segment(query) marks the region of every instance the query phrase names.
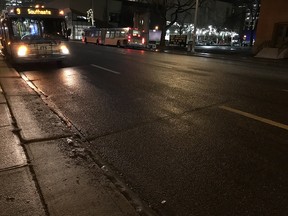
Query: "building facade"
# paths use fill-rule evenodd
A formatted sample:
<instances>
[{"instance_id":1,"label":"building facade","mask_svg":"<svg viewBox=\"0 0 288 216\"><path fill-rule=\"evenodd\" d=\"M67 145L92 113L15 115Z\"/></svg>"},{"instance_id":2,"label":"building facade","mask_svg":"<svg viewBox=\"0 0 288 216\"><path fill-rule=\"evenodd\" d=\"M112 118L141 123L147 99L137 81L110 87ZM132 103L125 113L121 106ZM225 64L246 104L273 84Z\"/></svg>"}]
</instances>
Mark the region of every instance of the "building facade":
<instances>
[{"instance_id":1,"label":"building facade","mask_svg":"<svg viewBox=\"0 0 288 216\"><path fill-rule=\"evenodd\" d=\"M121 13L122 2L118 1L110 0L61 0L62 1L57 0L53 0L48 3L44 4L48 7L58 8L64 10L67 18L68 28L70 28L72 33L70 38L78 40L82 38L81 37L84 29L92 25L91 19L87 19L87 14L88 10L92 9L93 11L94 23L93 21L94 26L99 27L118 27L120 13Z\"/></svg>"},{"instance_id":2,"label":"building facade","mask_svg":"<svg viewBox=\"0 0 288 216\"><path fill-rule=\"evenodd\" d=\"M271 56L271 58L288 58L288 8L287 0L273 0L275 1L267 0L261 0L261 6L256 35L256 40L254 50L255 53L262 52L266 52L267 57Z\"/></svg>"}]
</instances>

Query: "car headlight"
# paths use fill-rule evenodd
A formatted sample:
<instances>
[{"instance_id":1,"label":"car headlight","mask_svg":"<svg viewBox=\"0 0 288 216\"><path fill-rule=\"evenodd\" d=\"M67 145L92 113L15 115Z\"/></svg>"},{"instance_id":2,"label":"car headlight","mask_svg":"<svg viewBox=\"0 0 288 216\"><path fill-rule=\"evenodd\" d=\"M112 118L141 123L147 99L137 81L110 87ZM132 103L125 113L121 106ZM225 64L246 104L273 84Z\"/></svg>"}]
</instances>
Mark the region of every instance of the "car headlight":
<instances>
[{"instance_id":1,"label":"car headlight","mask_svg":"<svg viewBox=\"0 0 288 216\"><path fill-rule=\"evenodd\" d=\"M27 55L28 50L27 46L23 45L22 45L18 47L18 49L17 53L19 57L23 57Z\"/></svg>"},{"instance_id":2,"label":"car headlight","mask_svg":"<svg viewBox=\"0 0 288 216\"><path fill-rule=\"evenodd\" d=\"M60 48L60 49L62 53L63 54L68 55L70 53L68 48L64 45L63 44Z\"/></svg>"}]
</instances>

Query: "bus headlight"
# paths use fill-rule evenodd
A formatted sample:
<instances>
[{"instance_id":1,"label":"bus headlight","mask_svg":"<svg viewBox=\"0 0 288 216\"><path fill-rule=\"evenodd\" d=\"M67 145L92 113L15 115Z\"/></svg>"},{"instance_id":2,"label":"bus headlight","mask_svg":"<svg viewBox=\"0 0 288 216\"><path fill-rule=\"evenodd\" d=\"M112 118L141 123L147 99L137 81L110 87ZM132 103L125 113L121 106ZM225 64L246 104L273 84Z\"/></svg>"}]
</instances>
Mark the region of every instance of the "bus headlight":
<instances>
[{"instance_id":1,"label":"bus headlight","mask_svg":"<svg viewBox=\"0 0 288 216\"><path fill-rule=\"evenodd\" d=\"M28 50L27 46L23 45L22 45L18 47L18 49L17 53L19 57L23 57L27 55Z\"/></svg>"},{"instance_id":2,"label":"bus headlight","mask_svg":"<svg viewBox=\"0 0 288 216\"><path fill-rule=\"evenodd\" d=\"M61 45L60 49L62 54L68 55L69 54L70 54L69 50L65 45Z\"/></svg>"}]
</instances>

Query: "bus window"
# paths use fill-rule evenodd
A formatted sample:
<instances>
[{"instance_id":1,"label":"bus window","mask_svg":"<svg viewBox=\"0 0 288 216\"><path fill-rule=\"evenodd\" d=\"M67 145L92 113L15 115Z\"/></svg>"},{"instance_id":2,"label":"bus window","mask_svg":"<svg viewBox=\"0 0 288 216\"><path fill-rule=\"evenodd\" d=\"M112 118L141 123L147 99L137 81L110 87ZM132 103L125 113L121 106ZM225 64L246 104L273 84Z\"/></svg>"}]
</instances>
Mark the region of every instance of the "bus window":
<instances>
[{"instance_id":1,"label":"bus window","mask_svg":"<svg viewBox=\"0 0 288 216\"><path fill-rule=\"evenodd\" d=\"M107 31L106 34L106 38L109 38L110 36L110 31Z\"/></svg>"},{"instance_id":2,"label":"bus window","mask_svg":"<svg viewBox=\"0 0 288 216\"><path fill-rule=\"evenodd\" d=\"M10 39L9 38L9 34L8 30L7 23L4 23L4 26L2 34L4 34L1 36L5 37L6 40Z\"/></svg>"},{"instance_id":3,"label":"bus window","mask_svg":"<svg viewBox=\"0 0 288 216\"><path fill-rule=\"evenodd\" d=\"M41 25L43 33L47 36L55 38L54 37L60 38L58 37L65 37L65 31L66 27L65 20L63 19L42 19L41 21Z\"/></svg>"},{"instance_id":4,"label":"bus window","mask_svg":"<svg viewBox=\"0 0 288 216\"><path fill-rule=\"evenodd\" d=\"M16 18L12 20L12 29L13 29L12 33L14 38L24 40L29 40L32 38L39 37L43 34L44 37L61 38L65 37L65 20L63 19L48 19L42 18L44 19L26 18Z\"/></svg>"},{"instance_id":5,"label":"bus window","mask_svg":"<svg viewBox=\"0 0 288 216\"><path fill-rule=\"evenodd\" d=\"M126 33L124 32L126 31L121 31L120 36L121 38L125 38Z\"/></svg>"},{"instance_id":6,"label":"bus window","mask_svg":"<svg viewBox=\"0 0 288 216\"><path fill-rule=\"evenodd\" d=\"M111 37L112 39L115 38L115 31L111 31L110 35L110 39Z\"/></svg>"},{"instance_id":7,"label":"bus window","mask_svg":"<svg viewBox=\"0 0 288 216\"><path fill-rule=\"evenodd\" d=\"M19 39L25 39L25 36L40 36L40 28L38 20L28 18L22 19L24 18L17 18L14 20L12 20L13 36L14 38Z\"/></svg>"},{"instance_id":8,"label":"bus window","mask_svg":"<svg viewBox=\"0 0 288 216\"><path fill-rule=\"evenodd\" d=\"M120 31L116 31L115 33L115 37L118 38L120 37Z\"/></svg>"},{"instance_id":9,"label":"bus window","mask_svg":"<svg viewBox=\"0 0 288 216\"><path fill-rule=\"evenodd\" d=\"M135 37L138 37L140 34L138 30L133 30L132 34L134 38Z\"/></svg>"}]
</instances>

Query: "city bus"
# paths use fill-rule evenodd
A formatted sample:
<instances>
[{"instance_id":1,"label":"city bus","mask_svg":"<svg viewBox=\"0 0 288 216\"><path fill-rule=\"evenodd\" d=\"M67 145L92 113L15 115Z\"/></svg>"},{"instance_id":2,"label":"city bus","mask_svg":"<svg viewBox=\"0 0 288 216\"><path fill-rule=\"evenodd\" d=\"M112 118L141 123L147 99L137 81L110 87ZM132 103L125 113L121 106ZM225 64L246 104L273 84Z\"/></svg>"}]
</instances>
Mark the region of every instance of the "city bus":
<instances>
[{"instance_id":1,"label":"city bus","mask_svg":"<svg viewBox=\"0 0 288 216\"><path fill-rule=\"evenodd\" d=\"M84 31L82 37L82 42L85 43L94 43L98 45L110 45L120 47L144 47L145 45L145 39L142 35L141 33L142 32L137 29L128 27L122 28L102 28L91 27L84 29Z\"/></svg>"},{"instance_id":2,"label":"city bus","mask_svg":"<svg viewBox=\"0 0 288 216\"><path fill-rule=\"evenodd\" d=\"M40 62L55 61L60 63L71 54L70 53L67 42L71 32L67 27L63 11L57 9L47 8L37 6L33 7L22 7L16 6L14 7L9 7L4 11L2 13L0 23L0 36L2 47L2 53L13 63Z\"/></svg>"}]
</instances>

